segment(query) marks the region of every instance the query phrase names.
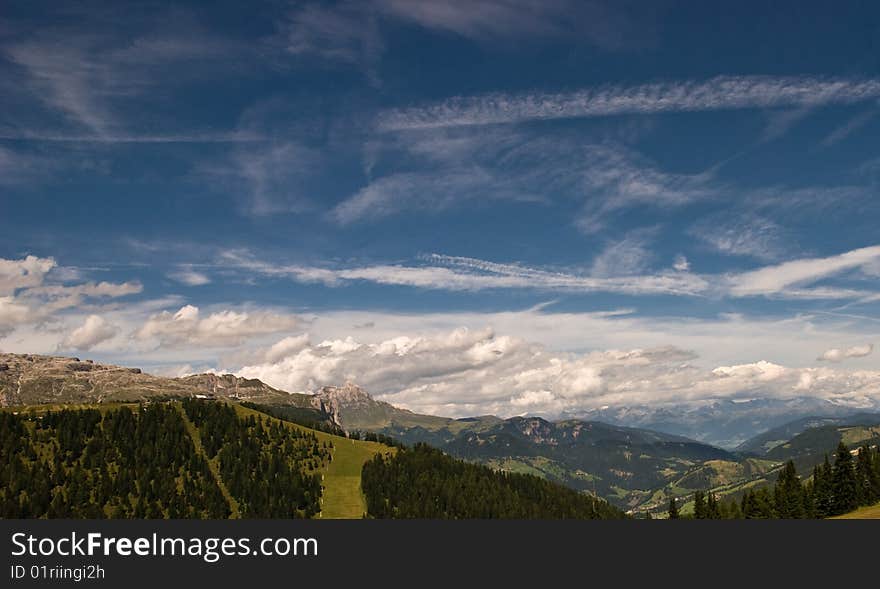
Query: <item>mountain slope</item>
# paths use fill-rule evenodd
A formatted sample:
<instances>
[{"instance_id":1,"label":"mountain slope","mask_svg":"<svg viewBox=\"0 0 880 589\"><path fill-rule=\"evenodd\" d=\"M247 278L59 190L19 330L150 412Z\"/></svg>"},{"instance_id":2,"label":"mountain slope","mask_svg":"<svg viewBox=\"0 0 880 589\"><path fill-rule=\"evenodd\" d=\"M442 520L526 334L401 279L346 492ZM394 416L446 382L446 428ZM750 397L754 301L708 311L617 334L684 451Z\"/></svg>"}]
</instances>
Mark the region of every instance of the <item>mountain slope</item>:
<instances>
[{"instance_id":1,"label":"mountain slope","mask_svg":"<svg viewBox=\"0 0 880 589\"><path fill-rule=\"evenodd\" d=\"M537 417L502 419L494 416L454 419L416 414L374 399L366 392L352 383L341 387L325 387L314 396L347 430L364 430L387 435L409 445L425 443L463 459L484 464L503 471L537 475L572 488L606 497L619 506L634 507L651 496L654 489L665 485L708 460L734 461L738 459L730 452L679 436L641 429L617 426L595 421L568 420L554 423Z\"/></svg>"},{"instance_id":2,"label":"mountain slope","mask_svg":"<svg viewBox=\"0 0 880 589\"><path fill-rule=\"evenodd\" d=\"M58 410L35 407L26 412L0 409L0 463L8 466L0 471L0 517L137 518L295 518L300 517L361 518L367 509L360 487L360 469L377 453L393 454L396 450L377 443L353 440L305 428L232 403L188 399L170 402L153 402L146 406L112 403Z\"/></svg>"},{"instance_id":3,"label":"mountain slope","mask_svg":"<svg viewBox=\"0 0 880 589\"><path fill-rule=\"evenodd\" d=\"M77 358L23 354L0 354L0 407L52 404L130 402L161 398L181 398L203 395L262 403L271 403L313 408L311 395L290 394L271 387L255 379L245 379L230 375L202 374L179 378L168 378L150 375L140 369L101 364Z\"/></svg>"},{"instance_id":4,"label":"mountain slope","mask_svg":"<svg viewBox=\"0 0 880 589\"><path fill-rule=\"evenodd\" d=\"M737 451L762 455L769 453L775 448L788 442L796 436L810 429L827 426L844 425L871 425L880 423L880 414L863 413L846 417L816 416L807 417L789 422L781 426L767 431L754 437L737 447Z\"/></svg>"},{"instance_id":5,"label":"mountain slope","mask_svg":"<svg viewBox=\"0 0 880 589\"><path fill-rule=\"evenodd\" d=\"M659 431L683 436L727 449L735 449L757 435L799 419L815 416L838 417L850 417L866 410L862 408L856 408L822 399L806 397L788 399L760 398L748 400L725 400L708 403L652 406L612 407L579 414L577 418Z\"/></svg>"}]
</instances>

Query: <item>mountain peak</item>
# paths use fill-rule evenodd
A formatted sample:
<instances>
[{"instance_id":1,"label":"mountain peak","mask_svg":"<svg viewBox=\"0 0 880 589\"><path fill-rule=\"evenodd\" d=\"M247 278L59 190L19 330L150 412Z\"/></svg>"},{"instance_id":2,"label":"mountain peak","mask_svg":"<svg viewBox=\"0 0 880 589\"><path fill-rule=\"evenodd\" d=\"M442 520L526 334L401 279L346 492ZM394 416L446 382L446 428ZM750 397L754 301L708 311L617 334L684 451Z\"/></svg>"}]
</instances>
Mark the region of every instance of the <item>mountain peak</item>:
<instances>
[{"instance_id":1,"label":"mountain peak","mask_svg":"<svg viewBox=\"0 0 880 589\"><path fill-rule=\"evenodd\" d=\"M347 381L343 386L322 386L315 394L315 396L326 402L344 405L372 403L376 403L372 396L357 384Z\"/></svg>"}]
</instances>

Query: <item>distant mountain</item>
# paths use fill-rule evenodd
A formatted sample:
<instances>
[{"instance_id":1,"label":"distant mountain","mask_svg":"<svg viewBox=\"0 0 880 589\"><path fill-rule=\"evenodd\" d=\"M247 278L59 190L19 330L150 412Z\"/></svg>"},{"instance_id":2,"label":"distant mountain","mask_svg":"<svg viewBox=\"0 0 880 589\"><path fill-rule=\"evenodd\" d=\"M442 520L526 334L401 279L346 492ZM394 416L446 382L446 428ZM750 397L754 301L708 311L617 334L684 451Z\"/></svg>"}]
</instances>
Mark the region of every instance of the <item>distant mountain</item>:
<instances>
[{"instance_id":1,"label":"distant mountain","mask_svg":"<svg viewBox=\"0 0 880 589\"><path fill-rule=\"evenodd\" d=\"M746 401L718 401L700 405L686 404L655 406L639 406L596 410L577 415L580 419L597 420L618 425L649 429L688 437L709 444L733 450L737 448L751 438L795 420L819 415L829 417L848 417L866 410L811 397L800 397L789 399L754 399Z\"/></svg>"},{"instance_id":2,"label":"distant mountain","mask_svg":"<svg viewBox=\"0 0 880 589\"><path fill-rule=\"evenodd\" d=\"M409 445L427 443L454 456L512 472L534 474L576 489L597 494L622 507L634 507L652 495L651 490L660 487L709 461L735 462L738 458L731 452L680 436L642 429L612 425L595 421L571 420L553 422L537 417L518 417L503 419L493 416L456 419L417 414L374 399L363 389L349 383L342 387L325 387L315 394L315 400L348 430L363 430L390 436Z\"/></svg>"},{"instance_id":3,"label":"distant mountain","mask_svg":"<svg viewBox=\"0 0 880 589\"><path fill-rule=\"evenodd\" d=\"M848 425L852 426L861 425L872 425L880 423L880 414L874 413L862 413L846 417L820 417L814 416L802 418L786 423L779 427L771 429L748 440L735 449L739 452L766 455L774 449L788 442L793 438L806 430L828 426Z\"/></svg>"},{"instance_id":4,"label":"distant mountain","mask_svg":"<svg viewBox=\"0 0 880 589\"><path fill-rule=\"evenodd\" d=\"M799 467L809 465L810 468L823 460L826 454L831 455L841 440L854 452L861 446L865 444L872 446L880 444L880 418L873 419L859 420L860 423L847 423L831 425L826 425L805 430L787 441L772 448L765 456L770 459L778 461L794 460Z\"/></svg>"}]
</instances>

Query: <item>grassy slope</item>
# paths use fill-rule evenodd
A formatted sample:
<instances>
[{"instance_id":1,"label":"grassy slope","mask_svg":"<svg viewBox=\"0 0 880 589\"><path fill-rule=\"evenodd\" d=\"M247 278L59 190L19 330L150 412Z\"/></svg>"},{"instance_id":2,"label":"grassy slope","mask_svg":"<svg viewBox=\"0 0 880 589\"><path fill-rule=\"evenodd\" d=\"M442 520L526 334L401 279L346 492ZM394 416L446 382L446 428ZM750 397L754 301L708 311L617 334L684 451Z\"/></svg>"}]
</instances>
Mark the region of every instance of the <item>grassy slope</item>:
<instances>
[{"instance_id":1,"label":"grassy slope","mask_svg":"<svg viewBox=\"0 0 880 589\"><path fill-rule=\"evenodd\" d=\"M329 441L333 444L332 459L329 465L322 473L324 490L320 517L324 519L360 519L366 511L366 505L360 484L362 467L364 463L380 452L392 453L397 450L378 443L352 440L303 427L292 423L281 421L287 427L297 428L305 431L314 432L320 442ZM276 420L264 414L238 405L234 405L241 416L258 415L265 419Z\"/></svg>"},{"instance_id":2,"label":"grassy slope","mask_svg":"<svg viewBox=\"0 0 880 589\"><path fill-rule=\"evenodd\" d=\"M880 502L874 505L860 508L852 512L829 519L880 519Z\"/></svg>"}]
</instances>

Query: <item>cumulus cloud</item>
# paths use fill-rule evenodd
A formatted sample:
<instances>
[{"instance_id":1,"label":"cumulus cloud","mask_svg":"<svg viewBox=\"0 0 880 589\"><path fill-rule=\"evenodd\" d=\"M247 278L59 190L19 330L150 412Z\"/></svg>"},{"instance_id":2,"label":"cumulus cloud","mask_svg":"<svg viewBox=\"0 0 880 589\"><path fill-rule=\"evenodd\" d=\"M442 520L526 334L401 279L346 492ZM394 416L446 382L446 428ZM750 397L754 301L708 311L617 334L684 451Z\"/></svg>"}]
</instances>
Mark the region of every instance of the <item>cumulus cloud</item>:
<instances>
[{"instance_id":1,"label":"cumulus cloud","mask_svg":"<svg viewBox=\"0 0 880 589\"><path fill-rule=\"evenodd\" d=\"M108 282L83 282L72 284L68 282L80 279L80 273L75 269L60 267L53 257L43 258L29 255L21 259L0 259L0 337L19 327L46 321L58 312L80 306L86 301L117 298L141 292L143 287L139 282L112 283Z\"/></svg>"},{"instance_id":2,"label":"cumulus cloud","mask_svg":"<svg viewBox=\"0 0 880 589\"><path fill-rule=\"evenodd\" d=\"M166 311L152 315L134 335L136 339L156 342L160 345L170 347L192 345L219 346L230 346L239 345L251 338L295 329L299 321L293 316L263 310L245 311L221 310L203 317L198 307L187 304L174 313Z\"/></svg>"},{"instance_id":3,"label":"cumulus cloud","mask_svg":"<svg viewBox=\"0 0 880 589\"><path fill-rule=\"evenodd\" d=\"M119 333L119 328L109 323L103 318L97 315L89 315L81 326L72 331L63 341L61 347L63 349L68 349L89 350L101 343L111 339Z\"/></svg>"},{"instance_id":4,"label":"cumulus cloud","mask_svg":"<svg viewBox=\"0 0 880 589\"><path fill-rule=\"evenodd\" d=\"M825 351L817 359L821 361L827 361L837 363L849 358L858 358L867 356L871 354L873 350L873 344L855 346L845 349L833 348Z\"/></svg>"},{"instance_id":5,"label":"cumulus cloud","mask_svg":"<svg viewBox=\"0 0 880 589\"><path fill-rule=\"evenodd\" d=\"M690 263L686 256L682 254L678 254L675 258L673 264L673 268L678 271L682 272L686 272L690 270Z\"/></svg>"},{"instance_id":6,"label":"cumulus cloud","mask_svg":"<svg viewBox=\"0 0 880 589\"><path fill-rule=\"evenodd\" d=\"M758 394L780 397L815 396L856 404L880 400L880 372L867 371L848 373L822 368L792 368L764 360L746 364L724 365L709 369L698 367L694 352L668 346L647 349L603 350L581 353L554 352L541 345L516 337L496 334L492 329L461 329L421 336L397 336L367 344L349 338L312 344L301 338L294 342L281 342L267 352L264 362L243 366L236 374L263 380L281 389L293 392L309 392L325 384L355 381L381 399L412 410L454 416L492 413L503 416L526 413L554 416L575 415L607 405L624 406L664 403L697 402L714 399L750 398Z\"/></svg>"},{"instance_id":7,"label":"cumulus cloud","mask_svg":"<svg viewBox=\"0 0 880 589\"><path fill-rule=\"evenodd\" d=\"M54 258L41 258L29 255L19 260L0 258L0 295L13 295L17 289L28 288L41 285L49 271L58 266Z\"/></svg>"}]
</instances>

